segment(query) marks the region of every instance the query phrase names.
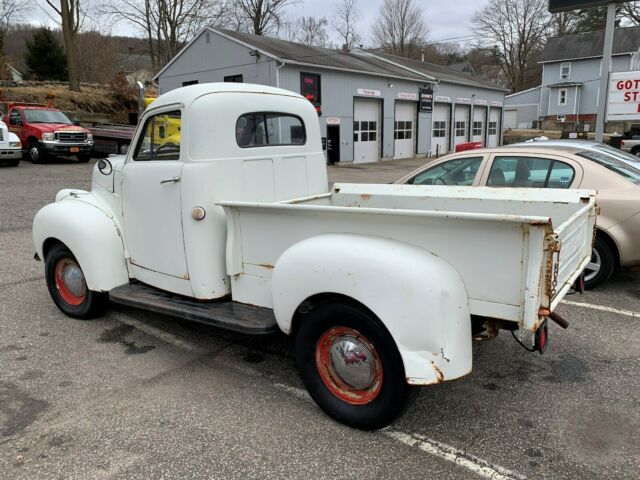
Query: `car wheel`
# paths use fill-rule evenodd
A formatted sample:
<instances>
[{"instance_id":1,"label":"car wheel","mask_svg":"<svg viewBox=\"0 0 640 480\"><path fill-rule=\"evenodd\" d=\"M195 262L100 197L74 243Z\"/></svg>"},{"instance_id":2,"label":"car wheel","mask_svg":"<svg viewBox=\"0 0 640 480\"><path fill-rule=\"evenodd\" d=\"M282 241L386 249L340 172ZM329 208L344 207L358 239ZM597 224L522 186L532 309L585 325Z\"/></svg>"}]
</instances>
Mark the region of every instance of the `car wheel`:
<instances>
[{"instance_id":1,"label":"car wheel","mask_svg":"<svg viewBox=\"0 0 640 480\"><path fill-rule=\"evenodd\" d=\"M373 314L351 303L323 303L305 316L296 337L296 359L303 382L312 398L325 413L340 422L359 429L374 430L388 426L404 410L412 388L406 382L403 363L394 341L384 326Z\"/></svg>"},{"instance_id":2,"label":"car wheel","mask_svg":"<svg viewBox=\"0 0 640 480\"><path fill-rule=\"evenodd\" d=\"M640 157L640 148L636 147L631 151L632 154L637 156Z\"/></svg>"},{"instance_id":3,"label":"car wheel","mask_svg":"<svg viewBox=\"0 0 640 480\"><path fill-rule=\"evenodd\" d=\"M53 246L47 254L45 261L45 278L50 295L58 308L67 315L75 318L88 319L98 316L103 312L107 304L108 298L106 293L92 291L88 289L82 269L70 250L64 245L60 243Z\"/></svg>"},{"instance_id":4,"label":"car wheel","mask_svg":"<svg viewBox=\"0 0 640 480\"><path fill-rule=\"evenodd\" d=\"M28 156L32 163L37 164L43 163L46 159L46 153L39 143L35 141L31 141L29 145L28 152Z\"/></svg>"},{"instance_id":5,"label":"car wheel","mask_svg":"<svg viewBox=\"0 0 640 480\"><path fill-rule=\"evenodd\" d=\"M79 154L81 155L77 155L78 162L81 163L88 163L91 158L91 154Z\"/></svg>"},{"instance_id":6,"label":"car wheel","mask_svg":"<svg viewBox=\"0 0 640 480\"><path fill-rule=\"evenodd\" d=\"M20 161L19 159L13 159L15 160L10 160L6 162L7 165L11 167L15 167L19 165Z\"/></svg>"},{"instance_id":7,"label":"car wheel","mask_svg":"<svg viewBox=\"0 0 640 480\"><path fill-rule=\"evenodd\" d=\"M608 243L600 237L597 236L594 244L591 261L585 269L585 289L592 289L602 284L610 278L615 268L615 255Z\"/></svg>"}]
</instances>

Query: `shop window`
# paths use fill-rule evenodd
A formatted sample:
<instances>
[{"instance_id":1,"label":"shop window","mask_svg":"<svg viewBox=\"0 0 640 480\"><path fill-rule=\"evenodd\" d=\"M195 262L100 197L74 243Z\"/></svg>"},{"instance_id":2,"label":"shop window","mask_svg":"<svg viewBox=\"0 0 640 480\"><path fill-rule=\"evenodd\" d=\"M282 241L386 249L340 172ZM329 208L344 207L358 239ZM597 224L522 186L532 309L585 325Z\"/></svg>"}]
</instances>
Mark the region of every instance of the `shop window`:
<instances>
[{"instance_id":1,"label":"shop window","mask_svg":"<svg viewBox=\"0 0 640 480\"><path fill-rule=\"evenodd\" d=\"M489 135L497 135L497 122L493 121L492 120L489 124L488 131Z\"/></svg>"},{"instance_id":2,"label":"shop window","mask_svg":"<svg viewBox=\"0 0 640 480\"><path fill-rule=\"evenodd\" d=\"M433 137L436 138L445 138L446 136L446 121L434 121L433 124Z\"/></svg>"},{"instance_id":3,"label":"shop window","mask_svg":"<svg viewBox=\"0 0 640 480\"><path fill-rule=\"evenodd\" d=\"M400 140L407 139L411 139L412 137L413 121L397 121L394 125L394 139Z\"/></svg>"},{"instance_id":4,"label":"shop window","mask_svg":"<svg viewBox=\"0 0 640 480\"><path fill-rule=\"evenodd\" d=\"M321 105L321 78L319 74L301 73L301 95L308 99L313 105L317 107Z\"/></svg>"},{"instance_id":5,"label":"shop window","mask_svg":"<svg viewBox=\"0 0 640 480\"><path fill-rule=\"evenodd\" d=\"M197 80L191 80L189 81L183 81L182 84L183 87L191 85L195 85L199 83L199 81Z\"/></svg>"},{"instance_id":6,"label":"shop window","mask_svg":"<svg viewBox=\"0 0 640 480\"><path fill-rule=\"evenodd\" d=\"M359 121L360 127L360 142L377 141L377 122L373 121ZM357 134L357 131L354 131L354 140ZM359 122L353 122L355 127L355 123Z\"/></svg>"},{"instance_id":7,"label":"shop window","mask_svg":"<svg viewBox=\"0 0 640 480\"><path fill-rule=\"evenodd\" d=\"M473 124L473 136L482 136L483 132L483 122L479 121L474 121Z\"/></svg>"},{"instance_id":8,"label":"shop window","mask_svg":"<svg viewBox=\"0 0 640 480\"><path fill-rule=\"evenodd\" d=\"M224 82L229 83L243 83L243 77L242 73L237 75L225 76L224 78Z\"/></svg>"},{"instance_id":9,"label":"shop window","mask_svg":"<svg viewBox=\"0 0 640 480\"><path fill-rule=\"evenodd\" d=\"M461 137L466 136L466 122L464 121L456 121L455 124L455 136L457 137Z\"/></svg>"}]
</instances>

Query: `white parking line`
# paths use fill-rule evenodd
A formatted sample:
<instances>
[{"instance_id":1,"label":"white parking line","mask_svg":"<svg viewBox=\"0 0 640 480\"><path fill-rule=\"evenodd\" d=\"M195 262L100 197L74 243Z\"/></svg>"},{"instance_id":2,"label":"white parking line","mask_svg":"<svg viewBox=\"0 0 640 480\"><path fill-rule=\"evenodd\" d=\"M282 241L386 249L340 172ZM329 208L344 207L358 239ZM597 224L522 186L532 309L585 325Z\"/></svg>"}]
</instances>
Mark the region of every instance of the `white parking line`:
<instances>
[{"instance_id":1,"label":"white parking line","mask_svg":"<svg viewBox=\"0 0 640 480\"><path fill-rule=\"evenodd\" d=\"M487 461L469 454L456 448L428 438L418 434L409 434L404 432L391 430L382 430L382 434L408 446L416 448L462 467L479 476L493 480L525 480L526 477L500 466L492 464ZM206 349L184 340L170 333L135 319L118 311L117 318L121 323L128 325L157 338L180 349L199 354L209 353ZM273 387L289 394L299 399L313 404L313 401L306 390L281 383L271 383ZM251 377L265 377L259 371L224 358L219 358L215 361Z\"/></svg>"},{"instance_id":2,"label":"white parking line","mask_svg":"<svg viewBox=\"0 0 640 480\"><path fill-rule=\"evenodd\" d=\"M568 305L580 307L585 308L612 313L618 314L631 317L640 318L640 312L635 312L627 310L618 309L611 307L604 306L587 303L569 301L567 300L563 300L562 303Z\"/></svg>"},{"instance_id":3,"label":"white parking line","mask_svg":"<svg viewBox=\"0 0 640 480\"><path fill-rule=\"evenodd\" d=\"M466 469L482 477L494 480L524 480L526 477L503 467L491 464L483 459L473 456L453 447L417 434L412 435L399 431L387 430L382 433L410 447L416 447L423 451L453 463Z\"/></svg>"}]
</instances>

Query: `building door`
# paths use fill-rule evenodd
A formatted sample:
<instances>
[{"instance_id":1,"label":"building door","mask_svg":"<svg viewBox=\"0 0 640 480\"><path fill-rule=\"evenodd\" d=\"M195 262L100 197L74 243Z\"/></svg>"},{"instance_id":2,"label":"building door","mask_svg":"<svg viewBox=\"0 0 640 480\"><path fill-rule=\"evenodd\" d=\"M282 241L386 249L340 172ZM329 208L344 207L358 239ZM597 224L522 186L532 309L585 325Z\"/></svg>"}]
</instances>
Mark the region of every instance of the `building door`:
<instances>
[{"instance_id":1,"label":"building door","mask_svg":"<svg viewBox=\"0 0 640 480\"><path fill-rule=\"evenodd\" d=\"M394 137L394 158L398 159L405 158L413 158L415 151L415 129L416 123L415 118L417 110L417 105L415 102L401 101L396 101L395 106Z\"/></svg>"},{"instance_id":2,"label":"building door","mask_svg":"<svg viewBox=\"0 0 640 480\"><path fill-rule=\"evenodd\" d=\"M455 108L454 133L454 148L459 144L468 142L468 136L470 124L469 123L470 107L466 105L456 105Z\"/></svg>"},{"instance_id":3,"label":"building door","mask_svg":"<svg viewBox=\"0 0 640 480\"><path fill-rule=\"evenodd\" d=\"M486 107L482 106L475 106L473 112L472 135L472 142L480 142L484 145L485 134L486 124Z\"/></svg>"},{"instance_id":4,"label":"building door","mask_svg":"<svg viewBox=\"0 0 640 480\"><path fill-rule=\"evenodd\" d=\"M432 129L431 156L442 155L448 152L449 142L449 130L450 108L450 104L436 103L434 106L432 117Z\"/></svg>"},{"instance_id":5,"label":"building door","mask_svg":"<svg viewBox=\"0 0 640 480\"><path fill-rule=\"evenodd\" d=\"M329 164L332 165L340 161L340 125L327 125L327 159Z\"/></svg>"},{"instance_id":6,"label":"building door","mask_svg":"<svg viewBox=\"0 0 640 480\"><path fill-rule=\"evenodd\" d=\"M491 108L489 116L488 135L488 147L497 147L499 143L499 136L501 127L500 122L501 109L497 108Z\"/></svg>"},{"instance_id":7,"label":"building door","mask_svg":"<svg viewBox=\"0 0 640 480\"><path fill-rule=\"evenodd\" d=\"M505 110L504 121L505 129L513 129L517 128L517 110Z\"/></svg>"},{"instance_id":8,"label":"building door","mask_svg":"<svg viewBox=\"0 0 640 480\"><path fill-rule=\"evenodd\" d=\"M378 100L355 98L354 101L354 163L361 163L374 162L378 161L380 154L380 103Z\"/></svg>"}]
</instances>

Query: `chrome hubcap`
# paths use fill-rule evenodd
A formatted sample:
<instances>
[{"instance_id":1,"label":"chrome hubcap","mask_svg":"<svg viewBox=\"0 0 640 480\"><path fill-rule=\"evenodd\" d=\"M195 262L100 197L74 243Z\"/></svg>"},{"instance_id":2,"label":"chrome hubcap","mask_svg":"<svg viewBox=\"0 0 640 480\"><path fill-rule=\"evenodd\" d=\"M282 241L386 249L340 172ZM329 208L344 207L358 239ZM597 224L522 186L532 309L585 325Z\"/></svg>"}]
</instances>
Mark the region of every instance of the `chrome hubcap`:
<instances>
[{"instance_id":1,"label":"chrome hubcap","mask_svg":"<svg viewBox=\"0 0 640 480\"><path fill-rule=\"evenodd\" d=\"M86 293L86 285L82 271L78 265L74 263L69 263L64 269L62 275L62 280L67 290L73 295L77 297L83 297Z\"/></svg>"},{"instance_id":2,"label":"chrome hubcap","mask_svg":"<svg viewBox=\"0 0 640 480\"><path fill-rule=\"evenodd\" d=\"M599 253L596 249L592 249L592 256L591 260L587 265L585 269L586 274L585 277L585 281L589 281L593 279L598 273L601 268L601 257Z\"/></svg>"},{"instance_id":3,"label":"chrome hubcap","mask_svg":"<svg viewBox=\"0 0 640 480\"><path fill-rule=\"evenodd\" d=\"M357 390L364 390L371 386L376 379L378 374L373 352L362 342L354 337L349 335L343 335L336 338L333 342L330 349L331 360L334 371L344 383Z\"/></svg>"},{"instance_id":4,"label":"chrome hubcap","mask_svg":"<svg viewBox=\"0 0 640 480\"><path fill-rule=\"evenodd\" d=\"M37 160L39 156L39 152L37 148L38 147L31 147L29 151L30 152L30 156L32 160Z\"/></svg>"}]
</instances>

